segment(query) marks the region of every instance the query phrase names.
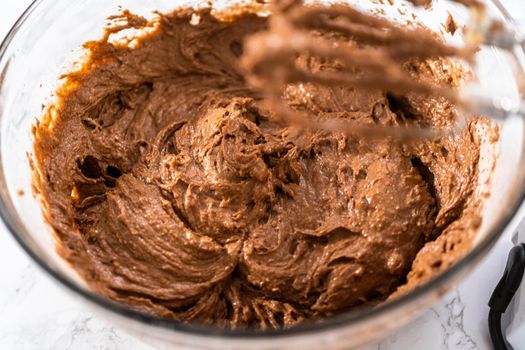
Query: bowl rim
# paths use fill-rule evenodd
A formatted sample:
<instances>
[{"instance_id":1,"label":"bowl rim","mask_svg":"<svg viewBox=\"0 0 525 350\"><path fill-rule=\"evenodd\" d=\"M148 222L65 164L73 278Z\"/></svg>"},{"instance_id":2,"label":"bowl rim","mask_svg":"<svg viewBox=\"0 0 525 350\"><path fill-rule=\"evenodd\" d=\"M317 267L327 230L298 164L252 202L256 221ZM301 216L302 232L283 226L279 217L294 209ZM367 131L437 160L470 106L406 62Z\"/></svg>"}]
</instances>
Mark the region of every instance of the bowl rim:
<instances>
[{"instance_id":1,"label":"bowl rim","mask_svg":"<svg viewBox=\"0 0 525 350\"><path fill-rule=\"evenodd\" d=\"M79 295L89 302L97 306L129 319L167 330L198 336L213 336L221 338L233 339L267 340L285 337L320 333L354 325L365 320L387 314L389 311L398 309L420 298L427 296L433 291L460 276L462 272L475 267L476 263L491 249L515 217L525 199L525 186L521 186L521 190L513 200L510 207L503 211L500 219L491 229L483 239L455 264L415 289L392 300L372 308L366 308L346 311L317 322L307 322L290 328L265 330L246 329L240 330L224 329L216 327L184 323L171 319L155 317L151 315L128 307L101 296L85 288L80 287L69 278L55 269L35 252L17 231L26 229L16 222L18 213L12 211L9 204L11 195L6 191L0 191L0 216L9 232L23 249L37 264L42 269L70 291ZM33 0L10 29L0 45L0 70L5 65L4 61L7 50L18 32L38 6L48 0ZM4 165L0 164L0 181L5 184ZM508 13L498 10L505 20L512 21ZM0 87L3 80L0 73ZM0 122L3 115L0 110Z\"/></svg>"}]
</instances>

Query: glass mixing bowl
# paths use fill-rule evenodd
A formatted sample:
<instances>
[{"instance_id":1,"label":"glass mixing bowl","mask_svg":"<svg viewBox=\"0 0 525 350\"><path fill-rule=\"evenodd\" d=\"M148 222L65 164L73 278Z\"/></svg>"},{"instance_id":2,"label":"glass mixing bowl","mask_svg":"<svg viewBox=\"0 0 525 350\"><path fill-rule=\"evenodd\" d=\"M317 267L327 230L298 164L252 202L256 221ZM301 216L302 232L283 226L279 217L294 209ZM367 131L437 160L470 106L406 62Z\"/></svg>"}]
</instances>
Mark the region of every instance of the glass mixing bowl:
<instances>
[{"instance_id":1,"label":"glass mixing bowl","mask_svg":"<svg viewBox=\"0 0 525 350\"><path fill-rule=\"evenodd\" d=\"M261 332L251 331L236 331L178 323L172 320L158 319L113 302L93 293L68 264L64 262L56 252L53 234L42 218L40 201L31 194L31 174L32 126L42 114L42 103L48 101L59 82L60 73L71 69L71 63L80 57L82 43L101 37L107 16L117 13L119 5L141 15L152 16L153 10L167 11L182 5L195 5L196 1L158 0L77 0L37 0L26 11L12 29L0 48L0 213L9 230L32 258L49 274L70 291L125 329L164 348L181 346L200 348L271 349L287 348L316 349L326 345L332 348L355 348L384 337L416 317L456 284L484 257L504 230L512 229L511 224L525 196L523 161L525 156L524 139L525 124L519 117L511 115L499 125L501 137L495 149L488 143L481 164L481 174L477 194L482 197L489 188L492 195L485 202L483 224L470 252L455 265L429 282L405 295L376 307L350 311L318 322L305 324L294 328ZM485 46L477 55L478 66L474 74L478 85L492 94L504 95L515 102L521 99L519 75L524 73L516 63L525 56L519 47L512 54ZM388 5L380 5L370 1L351 1L369 10L382 6L385 14L403 22L414 12L423 23L438 32L450 11L461 26L467 19L467 12L461 6L443 1L436 3L431 11L422 11L405 4L401 11ZM488 12L492 17L509 20L489 2ZM447 41L459 41L461 37L444 34ZM223 6L232 2L217 2L215 6Z\"/></svg>"}]
</instances>

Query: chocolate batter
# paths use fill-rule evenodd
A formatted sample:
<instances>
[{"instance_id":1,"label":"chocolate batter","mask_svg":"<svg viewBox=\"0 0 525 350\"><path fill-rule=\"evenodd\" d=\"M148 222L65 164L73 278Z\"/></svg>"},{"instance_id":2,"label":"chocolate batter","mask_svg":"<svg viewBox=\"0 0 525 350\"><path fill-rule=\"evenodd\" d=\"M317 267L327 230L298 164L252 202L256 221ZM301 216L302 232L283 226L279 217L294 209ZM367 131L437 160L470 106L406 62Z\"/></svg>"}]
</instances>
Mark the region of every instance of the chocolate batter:
<instances>
[{"instance_id":1,"label":"chocolate batter","mask_svg":"<svg viewBox=\"0 0 525 350\"><path fill-rule=\"evenodd\" d=\"M149 314L184 321L236 328L251 326L262 329L288 327L308 319L322 318L358 305L383 301L393 293L407 291L453 263L469 246L479 220L477 203L471 199L477 180L480 138L477 128L481 121L472 122L462 133L439 140L402 143L390 138L371 139L334 132L306 130L298 134L292 127L275 122L258 94L248 87L238 65L246 36L267 27L267 19L246 13L230 21L220 21L203 10L197 23L189 10L162 16L156 24L125 14L130 27L147 28L152 32L128 45L110 43L109 33L100 41L85 44L91 54L81 70L67 75L65 85L57 92L58 101L35 127L35 184L42 197L46 217L56 233L59 251L96 292ZM284 97L291 108L310 112L317 118L348 118L372 125L447 125L453 118L454 108L445 99L409 95L395 96L385 91L368 91L345 87L330 87L307 84L289 84ZM407 74L454 86L460 77L446 59L434 59L407 64ZM337 69L333 65L306 57L304 64L317 69Z\"/></svg>"}]
</instances>

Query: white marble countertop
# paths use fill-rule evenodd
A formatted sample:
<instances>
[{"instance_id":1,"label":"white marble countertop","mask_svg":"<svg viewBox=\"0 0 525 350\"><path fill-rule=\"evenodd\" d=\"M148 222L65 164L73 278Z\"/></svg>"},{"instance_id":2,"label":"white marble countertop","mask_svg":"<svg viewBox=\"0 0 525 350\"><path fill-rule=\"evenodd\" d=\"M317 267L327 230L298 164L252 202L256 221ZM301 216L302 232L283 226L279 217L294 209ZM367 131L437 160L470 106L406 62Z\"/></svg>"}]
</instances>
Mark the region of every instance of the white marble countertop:
<instances>
[{"instance_id":1,"label":"white marble countertop","mask_svg":"<svg viewBox=\"0 0 525 350\"><path fill-rule=\"evenodd\" d=\"M0 222L0 349L11 350L60 350L72 349L76 350L99 349L152 350L150 346L116 328L106 321L93 314L87 305L66 291L31 261ZM502 237L487 259L458 287L415 321L371 348L379 350L423 349L428 350L453 349L491 349L487 327L488 299L503 270L508 250L512 247L510 231L506 236ZM11 26L31 1L27 0L0 0L0 38L4 37ZM525 21L525 3L521 0L503 0L511 9ZM524 348L523 345L513 344L516 349Z\"/></svg>"}]
</instances>

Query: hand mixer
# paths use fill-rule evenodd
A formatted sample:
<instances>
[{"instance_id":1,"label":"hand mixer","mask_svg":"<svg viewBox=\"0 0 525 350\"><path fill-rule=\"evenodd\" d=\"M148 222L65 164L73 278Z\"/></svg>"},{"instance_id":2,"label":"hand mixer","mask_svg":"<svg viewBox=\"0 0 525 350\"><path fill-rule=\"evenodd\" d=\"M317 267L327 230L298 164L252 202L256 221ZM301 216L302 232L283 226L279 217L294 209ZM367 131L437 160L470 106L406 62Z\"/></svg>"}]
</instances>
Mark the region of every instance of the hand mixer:
<instances>
[{"instance_id":1,"label":"hand mixer","mask_svg":"<svg viewBox=\"0 0 525 350\"><path fill-rule=\"evenodd\" d=\"M406 74L403 64L409 60L443 57L455 57L471 63L478 45L492 45L511 52L516 46L525 45L525 39L511 26L506 27L486 17L483 6L478 0L454 0L470 7L473 19L465 34L467 44L462 47L453 47L445 43L428 30L421 28L406 29L386 19L362 12L346 5L304 5L301 0L284 0L272 4L272 11L268 31L256 34L246 42L244 54L241 62L245 70L248 83L262 92L268 105L276 114L279 121L304 128L365 134L374 136L417 137L438 137L462 129L471 115L483 115L498 120L513 115L525 116L525 103L513 103L507 96L493 96L481 91L473 83L458 90L415 79ZM428 128L419 126L391 127L362 125L345 119L317 120L307 113L294 110L285 104L282 99L284 87L288 84L307 82L323 85L343 85L368 89L386 89L392 94L414 93L422 95L443 97L454 103L458 109L458 116L454 126L445 128ZM296 57L303 53L334 61L342 68L335 71L312 71L298 65ZM333 41L315 36L315 32L337 33L339 40ZM516 57L516 62L525 68L525 57ZM367 47L348 44L365 41L371 45ZM414 4L428 3L428 1L412 0Z\"/></svg>"}]
</instances>

